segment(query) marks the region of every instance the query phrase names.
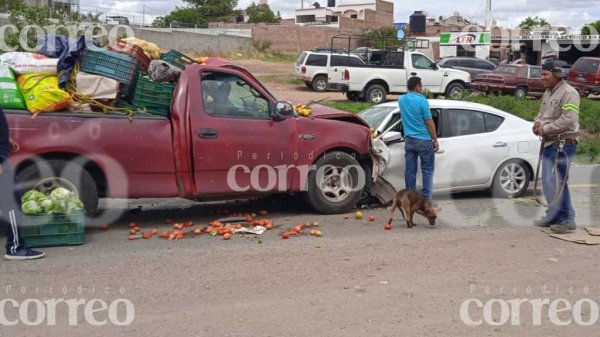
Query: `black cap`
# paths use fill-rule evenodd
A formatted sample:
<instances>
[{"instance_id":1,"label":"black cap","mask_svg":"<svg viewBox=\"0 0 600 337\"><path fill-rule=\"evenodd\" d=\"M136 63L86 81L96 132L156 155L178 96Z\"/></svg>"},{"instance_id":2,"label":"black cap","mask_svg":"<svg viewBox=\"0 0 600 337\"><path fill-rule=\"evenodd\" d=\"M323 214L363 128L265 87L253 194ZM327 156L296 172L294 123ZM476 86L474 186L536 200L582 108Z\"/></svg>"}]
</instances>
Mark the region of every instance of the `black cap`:
<instances>
[{"instance_id":1,"label":"black cap","mask_svg":"<svg viewBox=\"0 0 600 337\"><path fill-rule=\"evenodd\" d=\"M563 68L556 65L553 61L550 60L545 62L542 65L542 70L549 71L556 77L562 79L567 78L567 74L565 73Z\"/></svg>"}]
</instances>

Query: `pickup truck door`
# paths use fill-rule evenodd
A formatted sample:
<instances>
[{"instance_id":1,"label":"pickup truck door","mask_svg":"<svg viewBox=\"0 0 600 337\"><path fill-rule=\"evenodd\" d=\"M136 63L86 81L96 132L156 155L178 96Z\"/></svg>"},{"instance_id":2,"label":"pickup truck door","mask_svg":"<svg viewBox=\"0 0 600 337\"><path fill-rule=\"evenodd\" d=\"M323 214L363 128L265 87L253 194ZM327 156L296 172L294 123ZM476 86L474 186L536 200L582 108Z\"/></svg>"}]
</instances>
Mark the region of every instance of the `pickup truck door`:
<instances>
[{"instance_id":1,"label":"pickup truck door","mask_svg":"<svg viewBox=\"0 0 600 337\"><path fill-rule=\"evenodd\" d=\"M245 74L233 70L215 69L210 71L205 69L200 74L201 83L198 103L191 107L191 133L193 140L193 156L195 184L200 195L237 194L272 191L280 187L287 189L292 181L281 181L287 178L287 174L280 175L279 170L282 165L293 164L297 143L295 119L291 118L281 121L273 121L270 112L275 103L268 93Z\"/></svg>"},{"instance_id":2,"label":"pickup truck door","mask_svg":"<svg viewBox=\"0 0 600 337\"><path fill-rule=\"evenodd\" d=\"M406 55L410 55L410 60L405 64L409 64L407 75L407 79L413 76L417 76L421 78L423 86L423 88L435 93L440 93L443 80L443 71L439 70L437 65L424 55L416 53Z\"/></svg>"}]
</instances>

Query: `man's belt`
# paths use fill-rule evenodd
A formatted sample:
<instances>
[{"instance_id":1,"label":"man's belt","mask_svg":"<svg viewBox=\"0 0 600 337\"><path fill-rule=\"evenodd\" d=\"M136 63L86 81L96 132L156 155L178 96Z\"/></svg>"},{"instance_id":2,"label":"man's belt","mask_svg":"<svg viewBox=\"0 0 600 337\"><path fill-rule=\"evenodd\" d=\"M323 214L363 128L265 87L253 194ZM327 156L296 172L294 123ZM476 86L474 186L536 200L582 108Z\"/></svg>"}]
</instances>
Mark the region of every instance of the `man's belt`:
<instances>
[{"instance_id":1,"label":"man's belt","mask_svg":"<svg viewBox=\"0 0 600 337\"><path fill-rule=\"evenodd\" d=\"M570 133L572 134L554 135L546 135L542 138L543 142L556 142L561 140L561 136L563 136L565 141L565 143L576 143L579 135L578 133Z\"/></svg>"}]
</instances>

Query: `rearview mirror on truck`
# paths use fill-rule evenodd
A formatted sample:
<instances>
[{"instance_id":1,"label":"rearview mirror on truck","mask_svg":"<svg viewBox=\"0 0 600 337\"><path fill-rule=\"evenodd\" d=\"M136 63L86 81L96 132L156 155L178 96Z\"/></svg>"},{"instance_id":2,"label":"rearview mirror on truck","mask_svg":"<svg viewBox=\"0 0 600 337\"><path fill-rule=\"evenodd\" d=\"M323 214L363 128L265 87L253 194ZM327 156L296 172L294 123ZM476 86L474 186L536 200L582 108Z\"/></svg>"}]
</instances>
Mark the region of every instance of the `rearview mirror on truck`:
<instances>
[{"instance_id":1,"label":"rearview mirror on truck","mask_svg":"<svg viewBox=\"0 0 600 337\"><path fill-rule=\"evenodd\" d=\"M293 116L293 112L294 110L293 105L287 102L278 102L275 107L275 111L272 117L274 121L282 121Z\"/></svg>"}]
</instances>

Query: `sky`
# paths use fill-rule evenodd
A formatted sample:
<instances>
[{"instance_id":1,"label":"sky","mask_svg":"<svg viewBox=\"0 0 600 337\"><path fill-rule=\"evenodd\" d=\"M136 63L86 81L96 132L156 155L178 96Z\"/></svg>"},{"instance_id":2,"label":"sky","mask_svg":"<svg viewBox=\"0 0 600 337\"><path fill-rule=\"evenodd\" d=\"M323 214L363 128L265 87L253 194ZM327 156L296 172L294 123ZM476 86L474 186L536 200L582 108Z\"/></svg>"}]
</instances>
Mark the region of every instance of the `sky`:
<instances>
[{"instance_id":1,"label":"sky","mask_svg":"<svg viewBox=\"0 0 600 337\"><path fill-rule=\"evenodd\" d=\"M492 0L492 12L499 25L505 27L515 27L527 16L537 16L542 17L555 26L566 26L576 29L580 28L583 24L600 20L600 0L570 0L567 4L567 0ZM150 24L155 17L167 14L177 6L186 6L182 0L172 0L168 1L160 0L140 1L118 0L80 0L82 12L102 13L127 16L137 24L141 24L144 18L146 23ZM406 1L394 0L394 7L395 11L394 16L395 22L408 22L410 15L416 10L425 10L431 17L450 16L456 11L460 12L462 16L473 22L483 24L485 12L485 0L439 1L421 2L418 8L414 6L415 1ZM280 11L283 18L293 18L294 10L300 7L301 0L269 0L269 5L274 12ZM336 0L337 4L346 4L372 2L371 0ZM324 7L327 2L326 0L304 0L305 9L317 1ZM238 8L246 8L253 0L238 0ZM147 15L143 16L144 8Z\"/></svg>"}]
</instances>

